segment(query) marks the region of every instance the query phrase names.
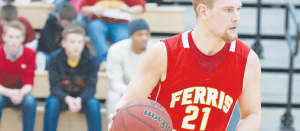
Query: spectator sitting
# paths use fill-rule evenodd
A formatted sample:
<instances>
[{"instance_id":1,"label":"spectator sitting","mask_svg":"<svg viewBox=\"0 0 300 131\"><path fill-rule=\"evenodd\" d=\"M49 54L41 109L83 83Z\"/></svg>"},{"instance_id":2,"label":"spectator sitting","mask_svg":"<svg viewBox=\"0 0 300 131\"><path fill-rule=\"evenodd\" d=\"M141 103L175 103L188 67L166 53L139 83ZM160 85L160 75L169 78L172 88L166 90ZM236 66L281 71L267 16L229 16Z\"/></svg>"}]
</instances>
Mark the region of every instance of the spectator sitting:
<instances>
[{"instance_id":1,"label":"spectator sitting","mask_svg":"<svg viewBox=\"0 0 300 131\"><path fill-rule=\"evenodd\" d=\"M101 122L100 105L98 99L94 98L94 95L96 90L96 86L98 69L96 57L90 54L89 50L85 46L84 40L85 34L85 30L80 26L76 25L72 25L67 27L63 30L63 34L62 47L51 54L50 62L49 67L49 71L51 94L46 100L45 114L44 119L44 131L55 131L57 127L57 124L60 112L64 111L69 109L72 112L79 112L85 113L87 119L88 127L89 131L101 131Z\"/></svg>"},{"instance_id":2,"label":"spectator sitting","mask_svg":"<svg viewBox=\"0 0 300 131\"><path fill-rule=\"evenodd\" d=\"M18 17L18 13L17 9L14 5L8 4L9 5L4 5L1 9L0 30L0 36L2 36L3 29L2 26L3 26L7 23L17 20L21 22L25 27L25 31L23 44L26 44L26 47L28 47L36 50L38 41L36 40L35 33L34 29L32 27L28 21L25 17ZM4 43L3 39L0 39L0 44L2 44Z\"/></svg>"},{"instance_id":3,"label":"spectator sitting","mask_svg":"<svg viewBox=\"0 0 300 131\"><path fill-rule=\"evenodd\" d=\"M110 80L110 88L107 94L106 102L107 112L107 116L112 113L113 113L116 102L121 98L127 87L131 79L135 74L142 60L145 53L153 44L153 43L149 41L150 35L149 27L145 21L141 19L131 21L130 25L130 30L131 38L123 40L111 46L108 52L107 63L107 70L106 70L108 77ZM112 119L107 118L109 123Z\"/></svg>"},{"instance_id":4,"label":"spectator sitting","mask_svg":"<svg viewBox=\"0 0 300 131\"><path fill-rule=\"evenodd\" d=\"M66 26L70 25L75 24L76 13L74 8L71 4L67 3L62 5L59 11L59 15L57 17L53 14L49 14L49 17L44 27L41 32L41 36L39 40L38 49L37 63L41 63L45 63L46 67L47 68L49 64L50 54L61 47L60 43L62 39L62 31ZM38 69L40 68L38 64Z\"/></svg>"},{"instance_id":5,"label":"spectator sitting","mask_svg":"<svg viewBox=\"0 0 300 131\"><path fill-rule=\"evenodd\" d=\"M0 119L2 115L2 110L7 107L11 107L22 110L23 131L34 131L34 125L36 113L36 101L34 97L29 93L32 91L35 66L35 60L36 52L33 50L22 45L24 40L25 32L25 27L22 23L17 21L13 21L4 25L3 30L3 35L2 37L5 43L5 44L0 46L0 62L1 60L0 69Z\"/></svg>"},{"instance_id":6,"label":"spectator sitting","mask_svg":"<svg viewBox=\"0 0 300 131\"><path fill-rule=\"evenodd\" d=\"M59 9L61 6L63 4L67 2L70 2L74 7L76 11L77 15L76 20L76 24L79 25L84 26L82 27L86 28L86 26L89 20L88 21L88 17L84 16L83 15L81 12L80 5L82 1L83 0L56 0L54 3L54 14L58 14L59 10Z\"/></svg>"},{"instance_id":7,"label":"spectator sitting","mask_svg":"<svg viewBox=\"0 0 300 131\"><path fill-rule=\"evenodd\" d=\"M120 10L124 12L128 12L130 14L138 14L142 13L145 9L145 0L109 0L111 1L103 0L83 0L81 4L81 10L83 15L88 16L89 16L91 21L87 26L87 31L90 38L97 52L98 59L98 63L101 64L101 63L106 61L107 53L109 46L107 42L107 37L109 37L113 40L113 44L124 39L126 39L130 37L128 24L128 21L126 20L119 19L107 17L102 16L102 13L108 8L120 9Z\"/></svg>"}]
</instances>

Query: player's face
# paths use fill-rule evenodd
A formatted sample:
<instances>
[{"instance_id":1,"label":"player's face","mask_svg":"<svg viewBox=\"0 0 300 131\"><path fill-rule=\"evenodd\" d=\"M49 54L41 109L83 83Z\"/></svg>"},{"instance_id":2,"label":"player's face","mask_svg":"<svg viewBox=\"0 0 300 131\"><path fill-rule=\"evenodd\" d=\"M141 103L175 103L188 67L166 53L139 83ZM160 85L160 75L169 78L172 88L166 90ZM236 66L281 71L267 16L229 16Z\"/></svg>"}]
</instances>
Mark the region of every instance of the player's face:
<instances>
[{"instance_id":1,"label":"player's face","mask_svg":"<svg viewBox=\"0 0 300 131\"><path fill-rule=\"evenodd\" d=\"M131 37L133 45L132 44L133 48L135 48L137 50L141 51L141 52L145 50L146 48L147 43L150 37L150 33L149 30L140 30L138 31L137 31L131 35Z\"/></svg>"},{"instance_id":2,"label":"player's face","mask_svg":"<svg viewBox=\"0 0 300 131\"><path fill-rule=\"evenodd\" d=\"M62 42L62 46L66 49L65 50L68 56L71 55L71 57L80 57L85 45L84 40L84 36L80 34L79 34L72 33L67 35L66 40L65 38Z\"/></svg>"},{"instance_id":3,"label":"player's face","mask_svg":"<svg viewBox=\"0 0 300 131\"><path fill-rule=\"evenodd\" d=\"M238 37L237 32L238 22L240 19L240 15L239 10L242 6L242 4L240 0L216 0L213 8L208 10L208 19L207 24L209 28L214 35L216 35L222 39L226 42L230 42L236 40Z\"/></svg>"},{"instance_id":4,"label":"player's face","mask_svg":"<svg viewBox=\"0 0 300 131\"><path fill-rule=\"evenodd\" d=\"M5 33L4 33L2 37L4 42L6 43L7 47L9 52L14 55L18 54L20 47L22 44L24 40L24 37L21 31L17 29L10 27L9 27Z\"/></svg>"}]
</instances>

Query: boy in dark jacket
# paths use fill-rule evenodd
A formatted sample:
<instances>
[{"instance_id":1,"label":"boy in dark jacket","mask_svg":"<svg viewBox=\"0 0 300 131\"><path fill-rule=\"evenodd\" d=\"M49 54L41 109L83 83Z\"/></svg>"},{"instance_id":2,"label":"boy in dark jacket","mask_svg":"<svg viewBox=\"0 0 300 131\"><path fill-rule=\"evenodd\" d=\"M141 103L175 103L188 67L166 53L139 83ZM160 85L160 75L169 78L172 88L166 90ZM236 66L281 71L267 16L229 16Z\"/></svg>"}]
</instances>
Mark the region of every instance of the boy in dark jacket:
<instances>
[{"instance_id":1,"label":"boy in dark jacket","mask_svg":"<svg viewBox=\"0 0 300 131\"><path fill-rule=\"evenodd\" d=\"M100 107L99 102L94 96L96 90L97 74L98 70L96 58L90 54L89 50L85 47L84 38L85 34L85 30L81 27L76 25L72 25L67 27L63 30L63 39L61 43L63 48L61 48L53 52L51 55L49 67L49 72L51 91L51 95L47 98L46 103L45 113L44 120L44 131L55 131L57 127L57 124L60 112L64 111L69 109L72 112L80 112L85 113L87 119L88 127L88 131L101 131L101 120Z\"/></svg>"},{"instance_id":2,"label":"boy in dark jacket","mask_svg":"<svg viewBox=\"0 0 300 131\"><path fill-rule=\"evenodd\" d=\"M45 63L46 67L48 67L50 58L50 54L54 51L60 48L62 46L60 45L62 38L62 32L64 28L64 27L75 24L76 14L74 7L71 4L67 3L62 5L59 11L59 15L57 16L53 14L49 14L49 17L44 27L41 32L41 34L38 45L38 50L37 63ZM38 70L39 68L39 64L37 66Z\"/></svg>"}]
</instances>

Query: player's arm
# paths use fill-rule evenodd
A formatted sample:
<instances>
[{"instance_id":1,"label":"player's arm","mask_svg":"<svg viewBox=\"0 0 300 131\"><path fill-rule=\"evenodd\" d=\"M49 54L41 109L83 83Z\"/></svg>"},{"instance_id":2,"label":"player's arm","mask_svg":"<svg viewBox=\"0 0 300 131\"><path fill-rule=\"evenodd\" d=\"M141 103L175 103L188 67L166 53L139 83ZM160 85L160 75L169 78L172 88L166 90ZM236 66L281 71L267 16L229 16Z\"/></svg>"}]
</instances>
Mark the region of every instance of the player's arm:
<instances>
[{"instance_id":1,"label":"player's arm","mask_svg":"<svg viewBox=\"0 0 300 131\"><path fill-rule=\"evenodd\" d=\"M245 87L238 101L239 101L239 105L241 117L238 125L236 131L258 131L260 126L261 120L261 96L259 83L261 74L261 69L259 60L256 54L251 50L248 56L244 77L244 85Z\"/></svg>"},{"instance_id":2,"label":"player's arm","mask_svg":"<svg viewBox=\"0 0 300 131\"><path fill-rule=\"evenodd\" d=\"M140 98L147 98L158 83L160 80L164 80L166 76L165 74L167 67L167 51L164 43L163 42L159 42L159 43L153 45L153 47L148 51L147 52L142 61L137 73L136 74L131 80L124 94L120 100L119 100L115 106L115 110L118 109L129 101Z\"/></svg>"}]
</instances>

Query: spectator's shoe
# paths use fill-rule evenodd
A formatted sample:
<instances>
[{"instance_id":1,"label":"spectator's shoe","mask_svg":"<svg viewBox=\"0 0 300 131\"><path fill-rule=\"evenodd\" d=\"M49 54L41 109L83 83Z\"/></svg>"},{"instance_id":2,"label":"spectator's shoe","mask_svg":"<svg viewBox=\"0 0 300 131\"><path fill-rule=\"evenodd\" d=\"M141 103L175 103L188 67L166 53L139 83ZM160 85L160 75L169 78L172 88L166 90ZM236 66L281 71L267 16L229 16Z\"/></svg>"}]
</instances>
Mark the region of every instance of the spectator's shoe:
<instances>
[{"instance_id":1,"label":"spectator's shoe","mask_svg":"<svg viewBox=\"0 0 300 131\"><path fill-rule=\"evenodd\" d=\"M106 72L106 67L107 63L106 62L102 62L100 65L99 71L102 72Z\"/></svg>"}]
</instances>

